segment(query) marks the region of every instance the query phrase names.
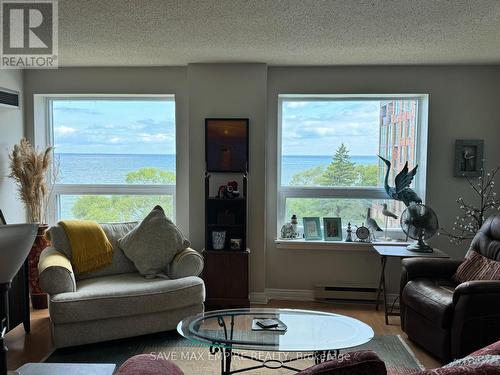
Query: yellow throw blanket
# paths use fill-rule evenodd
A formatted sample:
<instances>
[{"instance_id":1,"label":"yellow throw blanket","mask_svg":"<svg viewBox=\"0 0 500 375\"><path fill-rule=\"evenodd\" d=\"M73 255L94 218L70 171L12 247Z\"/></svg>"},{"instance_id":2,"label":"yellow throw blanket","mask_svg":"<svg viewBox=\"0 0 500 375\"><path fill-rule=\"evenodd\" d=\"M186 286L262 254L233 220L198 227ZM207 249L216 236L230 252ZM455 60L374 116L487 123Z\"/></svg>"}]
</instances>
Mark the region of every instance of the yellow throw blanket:
<instances>
[{"instance_id":1,"label":"yellow throw blanket","mask_svg":"<svg viewBox=\"0 0 500 375\"><path fill-rule=\"evenodd\" d=\"M105 233L99 224L93 221L79 220L65 220L58 223L63 227L70 242L72 250L72 263L77 274L81 274L96 271L112 263L113 255L113 248Z\"/></svg>"}]
</instances>

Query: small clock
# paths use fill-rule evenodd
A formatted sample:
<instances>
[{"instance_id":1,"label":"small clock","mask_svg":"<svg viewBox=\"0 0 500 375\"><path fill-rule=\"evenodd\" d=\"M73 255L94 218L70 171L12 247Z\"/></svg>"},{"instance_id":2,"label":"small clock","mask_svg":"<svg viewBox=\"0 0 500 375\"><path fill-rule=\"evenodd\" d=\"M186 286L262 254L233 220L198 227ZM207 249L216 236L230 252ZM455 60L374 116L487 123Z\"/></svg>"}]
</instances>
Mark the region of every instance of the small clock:
<instances>
[{"instance_id":1,"label":"small clock","mask_svg":"<svg viewBox=\"0 0 500 375\"><path fill-rule=\"evenodd\" d=\"M369 229L362 224L361 226L357 227L357 228L355 233L360 242L369 242L369 239L370 233Z\"/></svg>"}]
</instances>

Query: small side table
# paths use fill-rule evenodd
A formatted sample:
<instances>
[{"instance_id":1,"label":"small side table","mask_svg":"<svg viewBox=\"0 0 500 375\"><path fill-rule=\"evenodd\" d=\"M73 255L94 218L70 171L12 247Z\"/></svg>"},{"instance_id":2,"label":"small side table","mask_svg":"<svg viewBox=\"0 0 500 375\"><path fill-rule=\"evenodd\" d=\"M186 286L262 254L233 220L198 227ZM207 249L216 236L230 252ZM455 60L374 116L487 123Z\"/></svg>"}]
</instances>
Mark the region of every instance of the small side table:
<instances>
[{"instance_id":1,"label":"small side table","mask_svg":"<svg viewBox=\"0 0 500 375\"><path fill-rule=\"evenodd\" d=\"M438 249L434 249L433 253L421 253L409 251L407 250L406 246L398 246L374 245L373 247L380 257L381 261L381 268L380 279L377 292L376 303L376 310L378 310L381 291L383 294L383 301L385 316L385 322L387 326L389 323L388 316L400 316L399 311L395 312L387 306L387 296L385 280L385 271L387 259L391 257L402 259L405 258L450 258L448 255Z\"/></svg>"}]
</instances>

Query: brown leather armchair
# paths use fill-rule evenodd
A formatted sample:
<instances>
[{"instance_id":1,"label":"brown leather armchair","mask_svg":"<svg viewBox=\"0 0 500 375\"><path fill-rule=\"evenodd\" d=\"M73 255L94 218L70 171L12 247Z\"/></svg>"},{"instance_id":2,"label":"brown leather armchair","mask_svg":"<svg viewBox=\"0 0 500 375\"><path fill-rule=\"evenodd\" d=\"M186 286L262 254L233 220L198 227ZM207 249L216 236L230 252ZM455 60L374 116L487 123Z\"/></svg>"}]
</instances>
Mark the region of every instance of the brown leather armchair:
<instances>
[{"instance_id":1,"label":"brown leather armchair","mask_svg":"<svg viewBox=\"0 0 500 375\"><path fill-rule=\"evenodd\" d=\"M471 281L459 284L454 281L452 277L461 261L445 259L417 258L403 260L400 294L401 308L401 327L408 337L439 358L444 361L457 358L500 339L500 281ZM500 215L488 218L471 243L471 248L490 259L500 261Z\"/></svg>"}]
</instances>

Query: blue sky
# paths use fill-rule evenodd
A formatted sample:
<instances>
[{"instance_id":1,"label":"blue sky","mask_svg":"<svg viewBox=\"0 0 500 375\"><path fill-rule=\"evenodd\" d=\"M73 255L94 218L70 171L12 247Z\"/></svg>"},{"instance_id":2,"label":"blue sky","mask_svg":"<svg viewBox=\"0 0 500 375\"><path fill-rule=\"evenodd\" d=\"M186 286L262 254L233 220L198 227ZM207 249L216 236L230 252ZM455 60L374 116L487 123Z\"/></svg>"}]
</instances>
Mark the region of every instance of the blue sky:
<instances>
[{"instance_id":1,"label":"blue sky","mask_svg":"<svg viewBox=\"0 0 500 375\"><path fill-rule=\"evenodd\" d=\"M282 154L287 155L333 155L338 147L342 142L349 148L351 155L377 155L379 148L379 123L380 101L363 101L284 101L282 116Z\"/></svg>"},{"instance_id":2,"label":"blue sky","mask_svg":"<svg viewBox=\"0 0 500 375\"><path fill-rule=\"evenodd\" d=\"M56 153L101 153L124 154L175 154L175 105L173 101L96 100L55 100L53 108L53 118ZM310 102L284 101L283 108L282 135L283 155L333 155L336 149L343 141L350 150L351 155L376 155L378 150L379 115L380 101L314 101Z\"/></svg>"},{"instance_id":3,"label":"blue sky","mask_svg":"<svg viewBox=\"0 0 500 375\"><path fill-rule=\"evenodd\" d=\"M174 101L157 100L153 101L134 100L55 100L53 107L53 116L55 153L102 153L125 154L175 154L175 106Z\"/></svg>"}]
</instances>

